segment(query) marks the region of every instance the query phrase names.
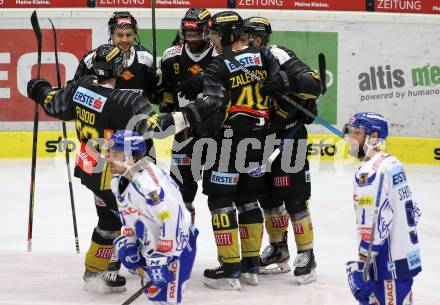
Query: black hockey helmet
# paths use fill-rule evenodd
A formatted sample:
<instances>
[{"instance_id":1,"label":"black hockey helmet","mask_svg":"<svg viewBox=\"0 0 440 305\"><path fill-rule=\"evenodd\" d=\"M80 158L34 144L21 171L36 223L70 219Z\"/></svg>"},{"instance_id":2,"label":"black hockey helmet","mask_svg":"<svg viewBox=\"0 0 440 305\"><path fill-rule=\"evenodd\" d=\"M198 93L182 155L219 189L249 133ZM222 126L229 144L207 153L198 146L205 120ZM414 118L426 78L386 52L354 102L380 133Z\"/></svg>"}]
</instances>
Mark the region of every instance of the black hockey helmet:
<instances>
[{"instance_id":1,"label":"black hockey helmet","mask_svg":"<svg viewBox=\"0 0 440 305\"><path fill-rule=\"evenodd\" d=\"M211 17L210 13L207 9L203 8L190 8L182 19L180 28L182 32L182 33L186 30L199 30L204 31Z\"/></svg>"},{"instance_id":2,"label":"black hockey helmet","mask_svg":"<svg viewBox=\"0 0 440 305\"><path fill-rule=\"evenodd\" d=\"M208 24L209 31L218 31L221 36L221 42L223 46L228 46L239 39L243 28L243 20L239 14L233 11L222 11L212 16ZM231 35L234 36L231 41Z\"/></svg>"},{"instance_id":3,"label":"black hockey helmet","mask_svg":"<svg viewBox=\"0 0 440 305\"><path fill-rule=\"evenodd\" d=\"M251 17L244 20L244 32L249 34L249 41L254 41L252 40L256 37L260 37L262 41L262 46L266 46L269 41L269 37L272 32L271 26L269 21L267 18L261 17Z\"/></svg>"},{"instance_id":4,"label":"black hockey helmet","mask_svg":"<svg viewBox=\"0 0 440 305\"><path fill-rule=\"evenodd\" d=\"M116 28L130 28L134 30L135 34L138 34L138 28L136 19L127 11L117 11L112 14L108 22L108 31L111 36Z\"/></svg>"},{"instance_id":5,"label":"black hockey helmet","mask_svg":"<svg viewBox=\"0 0 440 305\"><path fill-rule=\"evenodd\" d=\"M250 17L244 20L244 32L255 35L264 34L271 35L272 31L270 23L268 19L263 17Z\"/></svg>"},{"instance_id":6,"label":"black hockey helmet","mask_svg":"<svg viewBox=\"0 0 440 305\"><path fill-rule=\"evenodd\" d=\"M125 58L124 54L121 49L116 46L109 44L105 44L100 46L95 50L92 58L92 62L95 73L99 80L104 80L110 78L116 78L120 76L123 71L125 67Z\"/></svg>"}]
</instances>

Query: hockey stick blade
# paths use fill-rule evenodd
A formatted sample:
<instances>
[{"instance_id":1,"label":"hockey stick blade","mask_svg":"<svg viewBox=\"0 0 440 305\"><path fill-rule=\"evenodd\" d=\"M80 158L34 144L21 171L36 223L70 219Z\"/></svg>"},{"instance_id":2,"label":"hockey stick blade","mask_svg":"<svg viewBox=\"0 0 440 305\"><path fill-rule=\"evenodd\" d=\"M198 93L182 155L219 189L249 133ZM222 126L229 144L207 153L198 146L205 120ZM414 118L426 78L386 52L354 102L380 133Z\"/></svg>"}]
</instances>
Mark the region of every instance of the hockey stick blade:
<instances>
[{"instance_id":1,"label":"hockey stick blade","mask_svg":"<svg viewBox=\"0 0 440 305\"><path fill-rule=\"evenodd\" d=\"M321 52L318 56L319 71L321 86L321 96L325 94L327 90L326 77L326 62L325 55L322 53Z\"/></svg>"},{"instance_id":2,"label":"hockey stick blade","mask_svg":"<svg viewBox=\"0 0 440 305\"><path fill-rule=\"evenodd\" d=\"M37 13L36 15L36 10L34 10L31 16L31 22L33 30L37 40L38 50L38 57L37 74L37 78L40 78L41 57L42 45L42 35L38 20Z\"/></svg>"},{"instance_id":3,"label":"hockey stick blade","mask_svg":"<svg viewBox=\"0 0 440 305\"><path fill-rule=\"evenodd\" d=\"M130 297L123 303L121 304L124 305L128 305L132 303L147 289L153 285L153 283L154 282L150 281L148 283L143 286L138 290Z\"/></svg>"},{"instance_id":4,"label":"hockey stick blade","mask_svg":"<svg viewBox=\"0 0 440 305\"><path fill-rule=\"evenodd\" d=\"M57 83L58 88L61 88L61 80L60 73L58 56L57 43L57 37L55 28L53 23L51 19L49 17L48 19L51 25L53 31L54 43L55 62L56 69Z\"/></svg>"}]
</instances>

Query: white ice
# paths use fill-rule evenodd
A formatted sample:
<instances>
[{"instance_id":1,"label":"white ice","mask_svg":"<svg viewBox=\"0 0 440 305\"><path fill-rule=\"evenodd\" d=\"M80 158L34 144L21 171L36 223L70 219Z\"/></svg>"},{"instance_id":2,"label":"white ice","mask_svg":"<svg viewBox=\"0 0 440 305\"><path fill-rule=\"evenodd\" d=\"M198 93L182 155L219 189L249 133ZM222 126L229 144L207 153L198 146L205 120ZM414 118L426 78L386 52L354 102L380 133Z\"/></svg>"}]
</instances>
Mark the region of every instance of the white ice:
<instances>
[{"instance_id":1,"label":"white ice","mask_svg":"<svg viewBox=\"0 0 440 305\"><path fill-rule=\"evenodd\" d=\"M57 160L37 160L33 239L33 250L29 254L26 249L30 171L30 160L0 160L0 305L39 305L120 304L140 287L139 278L128 274L128 293L105 295L91 293L83 290L82 276L84 269L84 254L88 248L92 230L97 220L91 193L74 178L74 188L81 254L75 254L73 229L66 172ZM356 304L349 291L344 270L344 262L356 258L356 240L354 230L354 212L351 200L352 176L355 166L351 165L335 167L331 162L313 165L312 176L313 186L311 212L315 233L315 247L318 281L304 287L295 285L292 274L260 276L258 287L243 286L240 292L212 290L203 286L202 275L204 269L217 266L216 253L205 196L199 190L195 205L197 210L196 223L200 230L197 258L188 290L184 297L183 305L241 305L280 304L335 305ZM423 270L415 280L413 290L416 305L440 305L440 214L439 193L440 167L416 166L406 166L408 179L415 198L420 205L423 214L418 229L421 245ZM291 255L295 252L291 228L289 229ZM146 304L146 298L142 296L133 304ZM266 236L262 246L267 243Z\"/></svg>"}]
</instances>

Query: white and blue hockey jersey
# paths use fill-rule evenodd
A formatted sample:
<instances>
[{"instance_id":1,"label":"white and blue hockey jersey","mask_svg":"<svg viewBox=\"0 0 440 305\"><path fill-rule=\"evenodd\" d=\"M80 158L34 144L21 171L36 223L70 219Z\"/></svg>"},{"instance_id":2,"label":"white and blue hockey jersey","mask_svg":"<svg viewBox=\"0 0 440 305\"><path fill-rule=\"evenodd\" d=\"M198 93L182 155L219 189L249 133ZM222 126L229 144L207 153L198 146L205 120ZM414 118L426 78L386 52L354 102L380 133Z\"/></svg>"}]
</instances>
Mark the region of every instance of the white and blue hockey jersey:
<instances>
[{"instance_id":1,"label":"white and blue hockey jersey","mask_svg":"<svg viewBox=\"0 0 440 305\"><path fill-rule=\"evenodd\" d=\"M374 234L374 240L372 250L372 265L370 269L370 278L377 280L412 278L421 271L421 261L416 226L421 212L412 198L403 166L398 159L393 156L380 152L367 161L362 161L355 174L354 180L354 193L353 197L356 214L358 236L360 241L359 248L359 255L367 256L371 235ZM375 232L371 232L379 183L380 172L384 172L384 180L379 205Z\"/></svg>"},{"instance_id":2,"label":"white and blue hockey jersey","mask_svg":"<svg viewBox=\"0 0 440 305\"><path fill-rule=\"evenodd\" d=\"M153 163L149 163L146 168L136 173L129 182L120 175L114 175L112 181L112 190L118 202L120 217L123 225L122 234L128 236L132 236L138 239L142 244L142 253L146 258L153 251L165 253L170 256L174 256L179 257L182 252L188 245L189 236L191 224L191 216L185 206L178 187L171 177ZM121 178L126 183L121 182Z\"/></svg>"}]
</instances>

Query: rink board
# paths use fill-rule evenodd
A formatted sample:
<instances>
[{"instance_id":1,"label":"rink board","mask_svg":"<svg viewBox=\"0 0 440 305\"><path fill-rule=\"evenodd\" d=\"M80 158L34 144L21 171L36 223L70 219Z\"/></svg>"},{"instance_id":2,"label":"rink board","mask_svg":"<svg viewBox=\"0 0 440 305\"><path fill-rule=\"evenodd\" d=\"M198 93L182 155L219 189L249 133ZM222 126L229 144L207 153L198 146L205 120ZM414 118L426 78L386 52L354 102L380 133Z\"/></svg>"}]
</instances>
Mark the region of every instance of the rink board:
<instances>
[{"instance_id":1,"label":"rink board","mask_svg":"<svg viewBox=\"0 0 440 305\"><path fill-rule=\"evenodd\" d=\"M398 137L388 137L386 145L386 151L398 157L403 163L414 164L423 164L440 165L440 138L420 138ZM318 160L337 161L350 161L347 152L347 145L345 141L331 135L324 135L310 134L308 144L309 159L313 162ZM32 150L32 132L0 132L0 158L18 158L22 159L31 158ZM64 148L61 131L41 131L38 135L37 153L39 158L45 158L64 157ZM156 149L158 156L169 156L172 137L155 141ZM68 135L68 143L69 151L77 152L78 143L75 132L69 130Z\"/></svg>"}]
</instances>

